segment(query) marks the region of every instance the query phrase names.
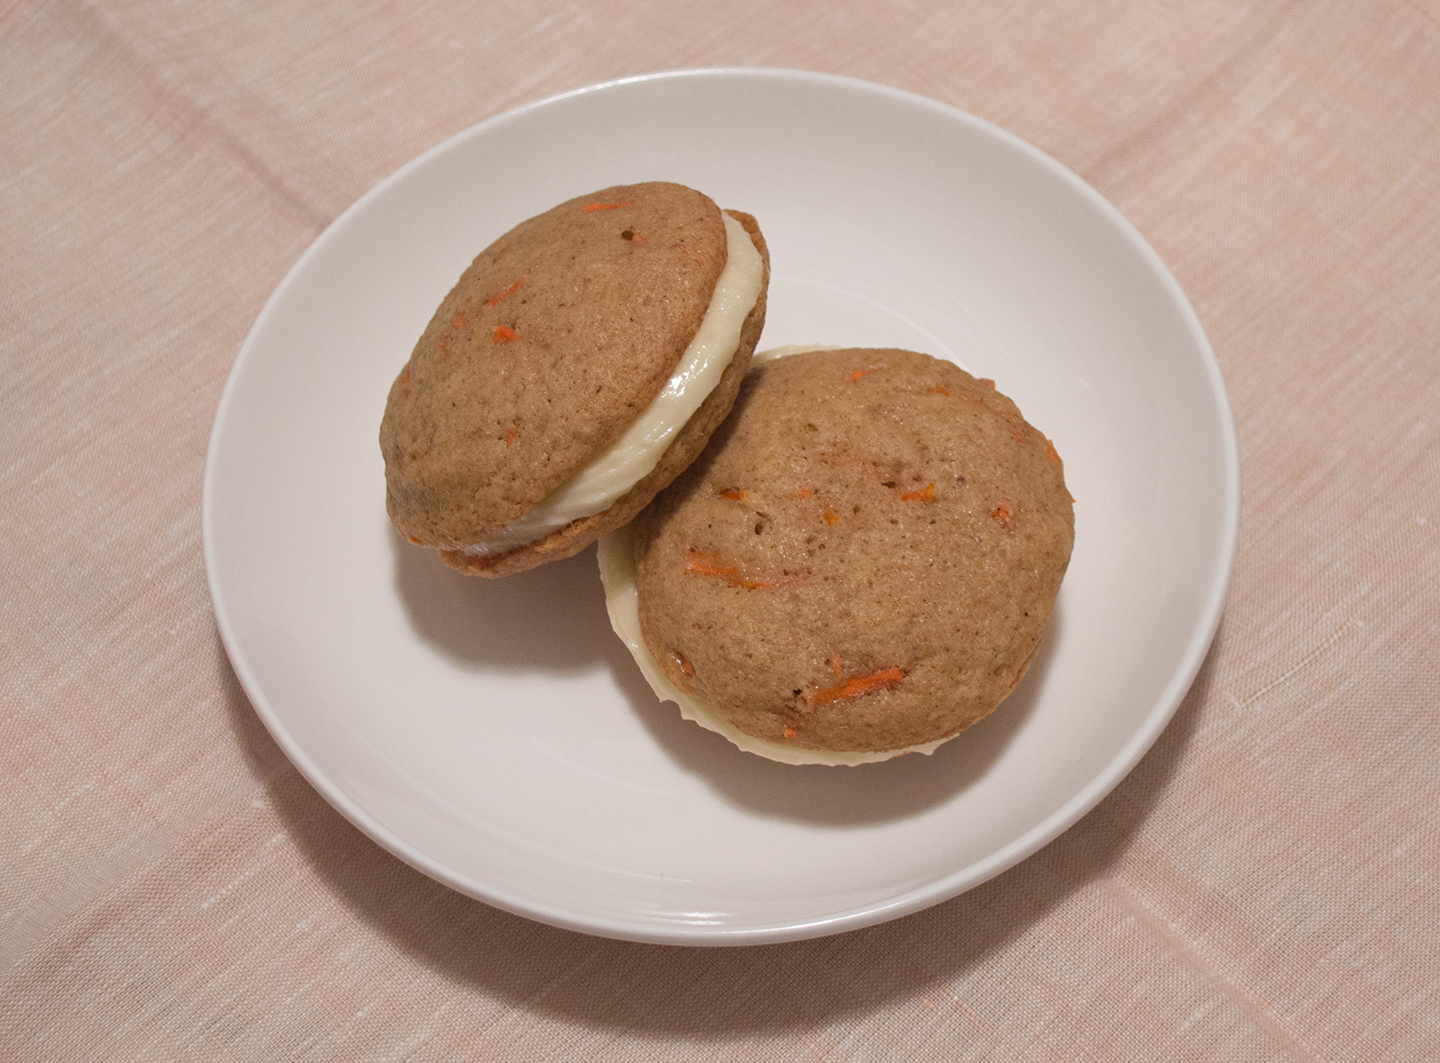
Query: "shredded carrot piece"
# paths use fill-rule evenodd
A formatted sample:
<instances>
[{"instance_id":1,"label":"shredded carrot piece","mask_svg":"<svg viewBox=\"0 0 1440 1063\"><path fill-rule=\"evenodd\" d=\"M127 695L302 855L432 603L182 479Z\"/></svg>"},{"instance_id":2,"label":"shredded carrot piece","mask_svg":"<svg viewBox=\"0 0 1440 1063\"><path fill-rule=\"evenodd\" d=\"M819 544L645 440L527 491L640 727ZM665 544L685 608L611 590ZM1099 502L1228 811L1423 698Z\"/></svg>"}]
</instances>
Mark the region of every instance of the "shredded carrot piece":
<instances>
[{"instance_id":1,"label":"shredded carrot piece","mask_svg":"<svg viewBox=\"0 0 1440 1063\"><path fill-rule=\"evenodd\" d=\"M729 586L747 589L772 589L791 585L798 581L793 579L779 580L766 580L754 579L740 575L737 567L724 565L717 556L691 547L687 551L687 557L684 571L689 574L718 578Z\"/></svg>"},{"instance_id":2,"label":"shredded carrot piece","mask_svg":"<svg viewBox=\"0 0 1440 1063\"><path fill-rule=\"evenodd\" d=\"M498 325L492 333L492 343L501 344L512 342L519 338L518 334L509 328L503 325Z\"/></svg>"},{"instance_id":3,"label":"shredded carrot piece","mask_svg":"<svg viewBox=\"0 0 1440 1063\"><path fill-rule=\"evenodd\" d=\"M415 537L411 536L407 536L408 541L412 544L417 545L421 545L421 540Z\"/></svg>"},{"instance_id":4,"label":"shredded carrot piece","mask_svg":"<svg viewBox=\"0 0 1440 1063\"><path fill-rule=\"evenodd\" d=\"M466 325L468 318L463 314L457 314L454 319L453 323L453 327L457 329L464 327Z\"/></svg>"},{"instance_id":5,"label":"shredded carrot piece","mask_svg":"<svg viewBox=\"0 0 1440 1063\"><path fill-rule=\"evenodd\" d=\"M918 501L924 503L933 503L935 495L934 483L930 483L923 489L903 494L899 497L903 501Z\"/></svg>"},{"instance_id":6,"label":"shredded carrot piece","mask_svg":"<svg viewBox=\"0 0 1440 1063\"><path fill-rule=\"evenodd\" d=\"M529 273L522 275L516 280L490 297L485 304L489 307L493 307L498 305L521 288L528 279Z\"/></svg>"},{"instance_id":7,"label":"shredded carrot piece","mask_svg":"<svg viewBox=\"0 0 1440 1063\"><path fill-rule=\"evenodd\" d=\"M687 573L706 575L727 575L735 573L738 569L721 567L720 559L715 555L692 547L687 549L687 556L685 569Z\"/></svg>"},{"instance_id":8,"label":"shredded carrot piece","mask_svg":"<svg viewBox=\"0 0 1440 1063\"><path fill-rule=\"evenodd\" d=\"M688 677L694 677L695 671L693 664L681 653L675 650L675 655L680 665L683 674Z\"/></svg>"},{"instance_id":9,"label":"shredded carrot piece","mask_svg":"<svg viewBox=\"0 0 1440 1063\"><path fill-rule=\"evenodd\" d=\"M979 378L978 383L982 384L993 390L995 389L996 385L994 380L986 378Z\"/></svg>"},{"instance_id":10,"label":"shredded carrot piece","mask_svg":"<svg viewBox=\"0 0 1440 1063\"><path fill-rule=\"evenodd\" d=\"M941 385L935 385L932 389L933 392L944 396L949 396L950 394L948 389Z\"/></svg>"},{"instance_id":11,"label":"shredded carrot piece","mask_svg":"<svg viewBox=\"0 0 1440 1063\"><path fill-rule=\"evenodd\" d=\"M738 489L731 489L720 492L720 497L731 500L744 500L748 498L748 490Z\"/></svg>"},{"instance_id":12,"label":"shredded carrot piece","mask_svg":"<svg viewBox=\"0 0 1440 1063\"><path fill-rule=\"evenodd\" d=\"M442 337L437 345L439 350L445 350L447 346L448 342L448 337Z\"/></svg>"},{"instance_id":13,"label":"shredded carrot piece","mask_svg":"<svg viewBox=\"0 0 1440 1063\"><path fill-rule=\"evenodd\" d=\"M1059 461L1060 459L1058 454L1053 445L1053 442L1047 438L1046 441L1046 454L1048 459L1052 461Z\"/></svg>"},{"instance_id":14,"label":"shredded carrot piece","mask_svg":"<svg viewBox=\"0 0 1440 1063\"><path fill-rule=\"evenodd\" d=\"M400 381L402 385L409 382L411 374L411 365L407 362L402 371Z\"/></svg>"},{"instance_id":15,"label":"shredded carrot piece","mask_svg":"<svg viewBox=\"0 0 1440 1063\"><path fill-rule=\"evenodd\" d=\"M790 739L796 737L797 733L796 728L787 724L783 725L782 732L785 738Z\"/></svg>"},{"instance_id":16,"label":"shredded carrot piece","mask_svg":"<svg viewBox=\"0 0 1440 1063\"><path fill-rule=\"evenodd\" d=\"M518 434L518 429L515 424L511 424L508 428L505 441L507 449L513 446Z\"/></svg>"},{"instance_id":17,"label":"shredded carrot piece","mask_svg":"<svg viewBox=\"0 0 1440 1063\"><path fill-rule=\"evenodd\" d=\"M1015 511L1012 505L1007 502L1002 502L993 509L990 515L1004 526L1008 526L1013 519Z\"/></svg>"},{"instance_id":18,"label":"shredded carrot piece","mask_svg":"<svg viewBox=\"0 0 1440 1063\"><path fill-rule=\"evenodd\" d=\"M854 677L836 686L808 691L801 698L806 706L821 705L836 701L855 698L881 690L894 688L905 678L906 672L898 666L878 671L866 676Z\"/></svg>"},{"instance_id":19,"label":"shredded carrot piece","mask_svg":"<svg viewBox=\"0 0 1440 1063\"><path fill-rule=\"evenodd\" d=\"M824 514L824 518L828 524L833 526L841 523L842 519L840 515L832 510L827 509Z\"/></svg>"},{"instance_id":20,"label":"shredded carrot piece","mask_svg":"<svg viewBox=\"0 0 1440 1063\"><path fill-rule=\"evenodd\" d=\"M872 369L859 370L851 374L849 379L853 382L855 382L862 378L875 372L876 370L872 368Z\"/></svg>"},{"instance_id":21,"label":"shredded carrot piece","mask_svg":"<svg viewBox=\"0 0 1440 1063\"><path fill-rule=\"evenodd\" d=\"M843 658L838 654L834 654L829 658L828 663L834 674L838 677L843 674Z\"/></svg>"},{"instance_id":22,"label":"shredded carrot piece","mask_svg":"<svg viewBox=\"0 0 1440 1063\"><path fill-rule=\"evenodd\" d=\"M685 573L690 574L726 578L735 576L739 569L731 567L721 567L706 562L693 559L688 559L685 565Z\"/></svg>"},{"instance_id":23,"label":"shredded carrot piece","mask_svg":"<svg viewBox=\"0 0 1440 1063\"><path fill-rule=\"evenodd\" d=\"M808 487L799 487L794 493L794 497L798 499L807 499L813 496L814 490Z\"/></svg>"},{"instance_id":24,"label":"shredded carrot piece","mask_svg":"<svg viewBox=\"0 0 1440 1063\"><path fill-rule=\"evenodd\" d=\"M647 241L643 234L635 233L631 239L632 243L636 245L644 245Z\"/></svg>"},{"instance_id":25,"label":"shredded carrot piece","mask_svg":"<svg viewBox=\"0 0 1440 1063\"><path fill-rule=\"evenodd\" d=\"M623 208L631 205L635 202L633 199L619 203L604 203L596 202L588 204L582 207L582 211L587 212L605 211Z\"/></svg>"}]
</instances>

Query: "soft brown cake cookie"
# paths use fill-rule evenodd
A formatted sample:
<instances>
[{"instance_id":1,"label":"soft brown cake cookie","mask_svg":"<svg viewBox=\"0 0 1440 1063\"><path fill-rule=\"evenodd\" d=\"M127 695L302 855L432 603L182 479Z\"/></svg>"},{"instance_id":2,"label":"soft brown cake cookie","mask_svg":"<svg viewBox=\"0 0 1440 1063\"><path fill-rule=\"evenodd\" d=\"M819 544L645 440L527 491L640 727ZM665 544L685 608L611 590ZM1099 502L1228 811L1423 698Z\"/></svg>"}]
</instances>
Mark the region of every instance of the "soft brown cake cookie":
<instances>
[{"instance_id":1,"label":"soft brown cake cookie","mask_svg":"<svg viewBox=\"0 0 1440 1063\"><path fill-rule=\"evenodd\" d=\"M1073 511L1059 455L1008 398L951 363L903 350L847 349L802 353L753 366L733 411L700 458L637 518L630 535L640 635L662 677L751 742L745 747L790 761L826 760L826 753L877 755L931 748L986 716L1015 688L1036 652L1067 566L1073 540Z\"/></svg>"},{"instance_id":2,"label":"soft brown cake cookie","mask_svg":"<svg viewBox=\"0 0 1440 1063\"><path fill-rule=\"evenodd\" d=\"M444 562L471 574L501 575L574 554L606 530L626 522L696 457L732 405L763 325L769 256L758 226L749 215L722 211L707 196L678 184L650 183L613 187L568 201L513 228L480 254L441 303L391 388L380 430L390 518L413 543L437 549Z\"/></svg>"}]
</instances>

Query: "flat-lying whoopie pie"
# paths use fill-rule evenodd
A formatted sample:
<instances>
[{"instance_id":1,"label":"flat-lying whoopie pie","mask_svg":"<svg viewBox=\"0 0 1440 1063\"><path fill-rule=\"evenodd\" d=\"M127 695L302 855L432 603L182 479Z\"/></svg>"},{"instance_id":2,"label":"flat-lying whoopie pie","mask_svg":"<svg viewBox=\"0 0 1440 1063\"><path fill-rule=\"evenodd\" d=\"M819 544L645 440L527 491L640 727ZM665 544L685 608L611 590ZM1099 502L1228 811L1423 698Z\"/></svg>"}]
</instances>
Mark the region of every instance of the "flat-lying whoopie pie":
<instances>
[{"instance_id":1,"label":"flat-lying whoopie pie","mask_svg":"<svg viewBox=\"0 0 1440 1063\"><path fill-rule=\"evenodd\" d=\"M571 555L608 530L626 523L697 456L733 404L763 326L769 273L768 251L756 221L747 214L722 210L704 194L678 184L658 182L612 187L570 200L515 227L481 252L444 299L390 389L380 431L390 519L412 543L437 550L444 563L468 573L497 577Z\"/></svg>"},{"instance_id":2,"label":"flat-lying whoopie pie","mask_svg":"<svg viewBox=\"0 0 1440 1063\"><path fill-rule=\"evenodd\" d=\"M987 715L1015 688L1033 660L1067 566L1073 542L1073 509L1056 449L989 380L978 380L952 363L898 349L829 349L754 360L733 410L700 457L630 525L603 538L599 557L612 621L660 697L746 750L789 763L861 763L934 748Z\"/></svg>"}]
</instances>

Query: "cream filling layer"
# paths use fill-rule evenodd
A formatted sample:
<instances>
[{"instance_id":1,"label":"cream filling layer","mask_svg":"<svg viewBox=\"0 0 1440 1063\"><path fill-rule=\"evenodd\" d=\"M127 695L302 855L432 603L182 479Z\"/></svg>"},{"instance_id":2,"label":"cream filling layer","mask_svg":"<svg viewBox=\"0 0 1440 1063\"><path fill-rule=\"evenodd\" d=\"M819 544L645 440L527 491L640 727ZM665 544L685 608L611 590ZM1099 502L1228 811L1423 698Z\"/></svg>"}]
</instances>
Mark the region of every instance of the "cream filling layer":
<instances>
[{"instance_id":1,"label":"cream filling layer","mask_svg":"<svg viewBox=\"0 0 1440 1063\"><path fill-rule=\"evenodd\" d=\"M876 752L826 751L800 748L746 734L701 700L681 691L664 675L643 639L640 626L633 549L632 526L627 525L601 536L598 543L599 568L612 628L629 649L647 682L660 700L676 702L682 717L721 735L743 751L788 764L818 764L832 766L851 766L882 761L907 753L931 754L948 738L896 750Z\"/></svg>"},{"instance_id":2,"label":"cream filling layer","mask_svg":"<svg viewBox=\"0 0 1440 1063\"><path fill-rule=\"evenodd\" d=\"M462 549L470 557L497 554L532 542L580 518L605 511L654 468L676 435L714 389L738 349L743 323L759 298L763 277L763 259L742 225L728 214L723 214L727 239L727 259L701 324L665 386L617 440L517 520L479 542Z\"/></svg>"}]
</instances>

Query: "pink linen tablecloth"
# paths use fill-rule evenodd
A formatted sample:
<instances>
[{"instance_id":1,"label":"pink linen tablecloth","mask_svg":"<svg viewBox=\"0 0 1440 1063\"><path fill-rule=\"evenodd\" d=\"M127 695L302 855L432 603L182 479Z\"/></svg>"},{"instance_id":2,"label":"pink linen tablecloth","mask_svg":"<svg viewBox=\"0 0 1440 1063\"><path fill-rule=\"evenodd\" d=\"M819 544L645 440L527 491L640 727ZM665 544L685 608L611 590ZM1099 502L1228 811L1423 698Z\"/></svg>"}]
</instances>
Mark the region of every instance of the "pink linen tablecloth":
<instances>
[{"instance_id":1,"label":"pink linen tablecloth","mask_svg":"<svg viewBox=\"0 0 1440 1063\"><path fill-rule=\"evenodd\" d=\"M622 0L564 5L342 2L178 4L139 0L14 0L0 6L0 1000L0 1059L618 1059L792 1060L1440 1059L1440 64L1440 2L1420 0L789 3ZM528 922L449 891L382 851L333 811L292 768L249 707L218 640L203 568L199 500L208 434L227 371L264 300L298 256L339 212L392 170L441 139L514 105L583 84L652 70L719 65L794 67L852 75L931 96L1009 128L1078 172L1132 220L1174 271L1208 330L1235 406L1244 484L1240 546L1226 615L1199 678L1155 747L1107 800L1042 852L969 893L897 922L831 938L738 950L667 948L597 939Z\"/></svg>"}]
</instances>

